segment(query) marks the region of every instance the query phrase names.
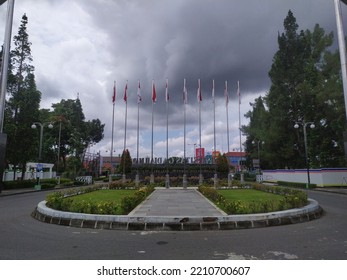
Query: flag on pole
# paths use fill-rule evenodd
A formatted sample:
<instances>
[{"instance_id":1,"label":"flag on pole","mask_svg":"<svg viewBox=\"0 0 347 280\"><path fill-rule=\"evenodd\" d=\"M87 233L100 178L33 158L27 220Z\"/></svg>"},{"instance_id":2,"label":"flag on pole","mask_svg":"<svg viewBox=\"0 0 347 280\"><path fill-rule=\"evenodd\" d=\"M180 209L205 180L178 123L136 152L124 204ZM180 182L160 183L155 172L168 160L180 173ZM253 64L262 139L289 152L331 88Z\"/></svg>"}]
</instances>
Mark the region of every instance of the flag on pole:
<instances>
[{"instance_id":1,"label":"flag on pole","mask_svg":"<svg viewBox=\"0 0 347 280\"><path fill-rule=\"evenodd\" d=\"M241 104L241 98L240 93L240 89L239 80L238 82L238 86L237 93L239 101L239 104Z\"/></svg>"},{"instance_id":2,"label":"flag on pole","mask_svg":"<svg viewBox=\"0 0 347 280\"><path fill-rule=\"evenodd\" d=\"M127 94L128 82L127 80L125 87L123 100L126 102L127 102Z\"/></svg>"},{"instance_id":3,"label":"flag on pole","mask_svg":"<svg viewBox=\"0 0 347 280\"><path fill-rule=\"evenodd\" d=\"M156 103L157 98L155 86L154 81L152 81L152 102L155 103Z\"/></svg>"},{"instance_id":4,"label":"flag on pole","mask_svg":"<svg viewBox=\"0 0 347 280\"><path fill-rule=\"evenodd\" d=\"M184 79L184 83L183 94L183 98L184 104L187 104L188 102L188 95L186 85L186 79Z\"/></svg>"},{"instance_id":5,"label":"flag on pole","mask_svg":"<svg viewBox=\"0 0 347 280\"><path fill-rule=\"evenodd\" d=\"M168 79L166 79L165 94L165 99L167 103L169 100L168 84Z\"/></svg>"},{"instance_id":6,"label":"flag on pole","mask_svg":"<svg viewBox=\"0 0 347 280\"><path fill-rule=\"evenodd\" d=\"M139 104L142 100L141 93L140 80L138 83L138 91L137 92L138 102Z\"/></svg>"},{"instance_id":7,"label":"flag on pole","mask_svg":"<svg viewBox=\"0 0 347 280\"><path fill-rule=\"evenodd\" d=\"M200 79L198 79L198 83L197 98L198 102L201 102L202 100L201 88Z\"/></svg>"},{"instance_id":8,"label":"flag on pole","mask_svg":"<svg viewBox=\"0 0 347 280\"><path fill-rule=\"evenodd\" d=\"M229 93L228 92L227 81L225 81L225 89L224 94L225 98L226 106L228 106L229 100Z\"/></svg>"},{"instance_id":9,"label":"flag on pole","mask_svg":"<svg viewBox=\"0 0 347 280\"><path fill-rule=\"evenodd\" d=\"M116 98L116 85L114 81L113 94L112 99L112 103L115 104Z\"/></svg>"},{"instance_id":10,"label":"flag on pole","mask_svg":"<svg viewBox=\"0 0 347 280\"><path fill-rule=\"evenodd\" d=\"M213 79L212 93L212 102L215 103L215 92L214 81Z\"/></svg>"}]
</instances>

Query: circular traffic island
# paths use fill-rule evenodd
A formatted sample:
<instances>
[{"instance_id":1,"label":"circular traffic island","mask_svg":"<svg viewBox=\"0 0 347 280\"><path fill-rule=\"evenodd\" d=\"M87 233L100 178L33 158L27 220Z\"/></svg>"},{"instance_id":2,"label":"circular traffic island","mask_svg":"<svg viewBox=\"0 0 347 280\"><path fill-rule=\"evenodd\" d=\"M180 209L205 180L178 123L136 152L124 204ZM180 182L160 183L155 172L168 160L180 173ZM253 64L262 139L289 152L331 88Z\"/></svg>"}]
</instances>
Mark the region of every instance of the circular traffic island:
<instances>
[{"instance_id":1,"label":"circular traffic island","mask_svg":"<svg viewBox=\"0 0 347 280\"><path fill-rule=\"evenodd\" d=\"M32 217L40 221L47 223L72 227L117 230L131 230L152 231L167 230L182 231L205 230L224 230L247 229L264 227L285 225L306 222L319 218L323 215L323 210L315 200L307 199L304 206L278 211L272 211L265 213L233 214L228 214L217 207L220 203L211 203L212 198L207 199L208 195L203 196L204 191L193 188L184 189L182 188L169 189L161 188L156 188L154 192L141 190L147 193L146 197L141 195L142 201L130 212L126 214L110 214L80 213L53 209L47 205L47 201L40 202L32 213ZM129 202L129 196L124 200ZM155 207L159 208L154 212ZM215 191L207 190L211 193Z\"/></svg>"}]
</instances>

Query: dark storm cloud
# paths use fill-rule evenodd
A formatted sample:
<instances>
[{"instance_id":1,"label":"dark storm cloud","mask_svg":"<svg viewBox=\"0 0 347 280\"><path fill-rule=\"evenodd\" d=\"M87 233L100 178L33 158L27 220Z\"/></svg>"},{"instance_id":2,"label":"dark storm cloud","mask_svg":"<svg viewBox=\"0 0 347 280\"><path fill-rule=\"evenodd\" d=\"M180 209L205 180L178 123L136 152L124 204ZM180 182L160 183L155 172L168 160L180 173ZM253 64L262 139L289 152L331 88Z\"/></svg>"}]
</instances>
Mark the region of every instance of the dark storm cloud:
<instances>
[{"instance_id":1,"label":"dark storm cloud","mask_svg":"<svg viewBox=\"0 0 347 280\"><path fill-rule=\"evenodd\" d=\"M248 0L244 1L206 0L174 1L121 1L93 3L85 4L84 8L88 11L99 28L106 30L109 37L109 46L112 50L114 57L115 78L134 80L141 79L145 88L150 88L150 81L154 79L164 83L165 78L170 78L171 89L175 92L181 90L184 77L191 85L199 78L205 81L217 80L217 88L223 87L224 80L234 81L241 80L243 85L243 92L247 93L268 90L270 83L268 77L273 55L277 49L277 34L283 30L283 21L290 8L298 20L301 29L312 28L318 22L330 31L335 29L333 4L326 1L286 1L270 0L260 1Z\"/></svg>"},{"instance_id":2,"label":"dark storm cloud","mask_svg":"<svg viewBox=\"0 0 347 280\"><path fill-rule=\"evenodd\" d=\"M230 122L237 128L236 99L237 81L240 81L242 100L242 115L249 110L248 102L269 90L270 82L268 75L274 55L278 48L277 37L283 30L283 21L289 10L293 11L300 29L313 29L317 22L328 32L336 30L335 14L333 1L319 0L238 0L145 0L43 1L23 0L16 2L14 31L18 28L22 14L26 13L29 18L29 37L32 41L32 47L38 87L43 93L42 103L46 108L63 98L75 98L78 91L87 118L99 118L106 123L104 146L110 146L110 104L113 82L117 83L116 119L115 126L118 131L122 131L124 124L124 104L122 96L126 80L129 80L129 132L129 146L135 144L137 107L136 98L137 84L140 79L143 98L141 105L141 131L150 131L151 119L151 83L153 78L157 88L158 99L155 109L156 129L164 130L166 109L164 100L165 80L169 78L170 104L170 123L173 129L182 127L182 99L183 79L186 78L189 97L188 114L187 119L193 130L196 129L198 104L196 100L197 80L201 79L203 98L203 129L207 139L211 138L211 91L213 78L216 86L218 121L222 123L225 110L223 93L225 80L228 81L231 104ZM0 17L4 18L3 4L0 10ZM119 149L123 140L117 137ZM239 132L234 129L232 133L236 138ZM179 143L176 137L172 142ZM343 5L343 14L347 13ZM210 140L206 145L211 146Z\"/></svg>"}]
</instances>

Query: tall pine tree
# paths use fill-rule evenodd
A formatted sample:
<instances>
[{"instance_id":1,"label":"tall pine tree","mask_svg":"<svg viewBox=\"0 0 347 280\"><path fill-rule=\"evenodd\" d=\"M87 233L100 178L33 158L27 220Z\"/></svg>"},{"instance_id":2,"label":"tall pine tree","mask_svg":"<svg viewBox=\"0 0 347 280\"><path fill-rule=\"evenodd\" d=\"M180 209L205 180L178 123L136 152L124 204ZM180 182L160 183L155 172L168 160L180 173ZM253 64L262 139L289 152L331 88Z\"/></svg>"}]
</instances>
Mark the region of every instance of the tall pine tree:
<instances>
[{"instance_id":1,"label":"tall pine tree","mask_svg":"<svg viewBox=\"0 0 347 280\"><path fill-rule=\"evenodd\" d=\"M5 113L4 129L8 136L6 157L8 162L16 168L18 167L22 169L22 176L23 178L26 162L38 157L33 156L38 154L38 150L39 132L32 129L31 126L33 122L38 121L39 111L39 106L41 98L41 93L37 90L34 73L34 67L32 64L31 45L27 31L28 18L24 13L18 33L14 38L14 49L11 53L11 59L10 72L8 83L8 90L10 97L6 104Z\"/></svg>"},{"instance_id":2,"label":"tall pine tree","mask_svg":"<svg viewBox=\"0 0 347 280\"><path fill-rule=\"evenodd\" d=\"M130 173L132 168L132 162L130 154L128 149L125 150L124 149L121 158L121 162L119 166L119 172L126 174ZM124 169L125 166L125 171Z\"/></svg>"},{"instance_id":3,"label":"tall pine tree","mask_svg":"<svg viewBox=\"0 0 347 280\"><path fill-rule=\"evenodd\" d=\"M265 142L262 160L267 165L262 168L299 168L305 167L305 154L303 130L302 124L298 129L293 128L296 121L307 122L314 122L316 128L312 129L307 126L308 153L311 167L325 167L340 166L344 165L342 134L345 124L344 117L344 102L342 102L342 93L341 78L338 63L338 55L329 53L329 48L333 42L333 33L328 34L317 24L313 30L300 31L293 14L290 10L284 21L284 32L278 35L278 49L273 58L273 62L269 74L272 84L269 92L264 99L266 110L265 114L258 99L252 111L245 115L250 118L250 124L243 129L247 136L246 149L254 155L256 146L252 144L255 138ZM259 109L266 118L259 115ZM255 116L262 121L255 120Z\"/></svg>"}]
</instances>

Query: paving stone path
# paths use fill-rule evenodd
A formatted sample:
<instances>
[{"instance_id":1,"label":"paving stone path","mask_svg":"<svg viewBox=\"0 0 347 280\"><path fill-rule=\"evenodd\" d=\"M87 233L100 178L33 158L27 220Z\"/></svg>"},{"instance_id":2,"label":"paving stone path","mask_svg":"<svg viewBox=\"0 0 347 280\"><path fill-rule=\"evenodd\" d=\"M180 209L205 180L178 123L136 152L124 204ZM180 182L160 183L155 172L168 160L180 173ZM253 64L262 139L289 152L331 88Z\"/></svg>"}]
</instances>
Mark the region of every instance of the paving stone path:
<instances>
[{"instance_id":1,"label":"paving stone path","mask_svg":"<svg viewBox=\"0 0 347 280\"><path fill-rule=\"evenodd\" d=\"M178 189L156 189L148 199L130 213L131 216L204 216L222 216L227 214L218 209L207 199L203 196L195 189Z\"/></svg>"}]
</instances>

